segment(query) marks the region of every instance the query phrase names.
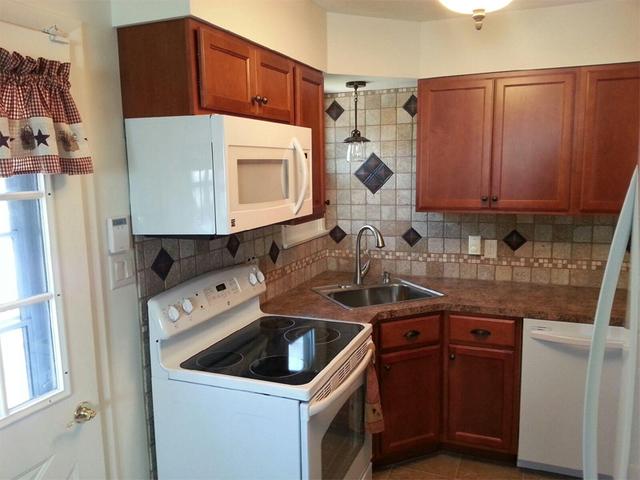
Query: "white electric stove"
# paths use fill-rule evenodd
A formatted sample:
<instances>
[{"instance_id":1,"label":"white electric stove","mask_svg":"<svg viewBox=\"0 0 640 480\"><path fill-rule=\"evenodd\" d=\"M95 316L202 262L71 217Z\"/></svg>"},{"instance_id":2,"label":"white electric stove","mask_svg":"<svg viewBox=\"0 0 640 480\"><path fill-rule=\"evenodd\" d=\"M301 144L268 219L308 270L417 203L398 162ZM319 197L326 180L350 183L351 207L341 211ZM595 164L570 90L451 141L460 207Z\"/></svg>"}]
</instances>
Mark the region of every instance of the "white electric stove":
<instances>
[{"instance_id":1,"label":"white electric stove","mask_svg":"<svg viewBox=\"0 0 640 480\"><path fill-rule=\"evenodd\" d=\"M156 454L159 478L262 479L366 479L371 477L371 439L364 427L365 371L373 355L370 325L364 324L265 314L261 311L258 297L265 291L264 276L255 265L244 265L203 275L157 295L148 302Z\"/></svg>"}]
</instances>

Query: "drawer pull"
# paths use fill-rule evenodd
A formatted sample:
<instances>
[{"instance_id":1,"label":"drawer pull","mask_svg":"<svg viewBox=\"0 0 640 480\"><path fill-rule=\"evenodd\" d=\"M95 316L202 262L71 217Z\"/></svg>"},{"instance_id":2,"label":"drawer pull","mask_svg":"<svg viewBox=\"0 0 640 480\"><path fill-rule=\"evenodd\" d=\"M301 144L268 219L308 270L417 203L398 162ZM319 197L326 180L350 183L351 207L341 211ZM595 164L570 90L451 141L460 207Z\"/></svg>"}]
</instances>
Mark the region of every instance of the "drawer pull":
<instances>
[{"instance_id":1,"label":"drawer pull","mask_svg":"<svg viewBox=\"0 0 640 480\"><path fill-rule=\"evenodd\" d=\"M416 338L420 335L420 332L416 330L408 330L404 335L404 337L408 340L412 340Z\"/></svg>"},{"instance_id":2,"label":"drawer pull","mask_svg":"<svg viewBox=\"0 0 640 480\"><path fill-rule=\"evenodd\" d=\"M491 334L491 332L487 330L483 329L473 329L469 332L473 335L479 337L489 337Z\"/></svg>"},{"instance_id":3,"label":"drawer pull","mask_svg":"<svg viewBox=\"0 0 640 480\"><path fill-rule=\"evenodd\" d=\"M455 353L450 353L449 357L451 360L455 360L456 357Z\"/></svg>"},{"instance_id":4,"label":"drawer pull","mask_svg":"<svg viewBox=\"0 0 640 480\"><path fill-rule=\"evenodd\" d=\"M391 365L387 364L386 363L383 367L385 371L390 371L391 369Z\"/></svg>"}]
</instances>

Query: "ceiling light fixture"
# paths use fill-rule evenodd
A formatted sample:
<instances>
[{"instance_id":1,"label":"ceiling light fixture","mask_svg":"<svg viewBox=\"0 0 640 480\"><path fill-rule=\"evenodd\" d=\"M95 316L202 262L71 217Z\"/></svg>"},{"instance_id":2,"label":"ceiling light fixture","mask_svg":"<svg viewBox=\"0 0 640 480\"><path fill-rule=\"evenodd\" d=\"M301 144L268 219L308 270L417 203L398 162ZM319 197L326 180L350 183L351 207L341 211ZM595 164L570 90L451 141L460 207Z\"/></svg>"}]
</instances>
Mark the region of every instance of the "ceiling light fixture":
<instances>
[{"instance_id":1,"label":"ceiling light fixture","mask_svg":"<svg viewBox=\"0 0 640 480\"><path fill-rule=\"evenodd\" d=\"M351 136L345 139L344 143L348 143L346 161L349 162L364 162L365 152L364 143L370 142L370 140L362 136L360 131L358 129L357 117L358 95L358 88L366 86L367 82L363 81L351 81L346 83L346 87L354 89L354 109L355 119L354 128L351 133Z\"/></svg>"},{"instance_id":2,"label":"ceiling light fixture","mask_svg":"<svg viewBox=\"0 0 640 480\"><path fill-rule=\"evenodd\" d=\"M441 4L450 10L458 13L471 15L475 23L476 30L481 30L483 23L483 21L487 13L502 9L512 2L512 0L439 0Z\"/></svg>"}]
</instances>

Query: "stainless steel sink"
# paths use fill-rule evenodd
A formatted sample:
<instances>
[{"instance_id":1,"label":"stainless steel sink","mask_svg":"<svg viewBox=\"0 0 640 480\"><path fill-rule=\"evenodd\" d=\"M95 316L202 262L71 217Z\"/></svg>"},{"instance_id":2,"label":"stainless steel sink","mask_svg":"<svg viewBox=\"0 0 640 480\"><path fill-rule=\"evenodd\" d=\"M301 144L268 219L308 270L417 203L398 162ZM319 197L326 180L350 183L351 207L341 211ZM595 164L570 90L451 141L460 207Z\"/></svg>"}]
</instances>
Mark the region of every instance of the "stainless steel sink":
<instances>
[{"instance_id":1,"label":"stainless steel sink","mask_svg":"<svg viewBox=\"0 0 640 480\"><path fill-rule=\"evenodd\" d=\"M396 303L440 297L445 294L412 283L405 280L397 279L393 279L390 283L370 285L333 285L313 288L313 290L345 308L349 309L376 305Z\"/></svg>"}]
</instances>

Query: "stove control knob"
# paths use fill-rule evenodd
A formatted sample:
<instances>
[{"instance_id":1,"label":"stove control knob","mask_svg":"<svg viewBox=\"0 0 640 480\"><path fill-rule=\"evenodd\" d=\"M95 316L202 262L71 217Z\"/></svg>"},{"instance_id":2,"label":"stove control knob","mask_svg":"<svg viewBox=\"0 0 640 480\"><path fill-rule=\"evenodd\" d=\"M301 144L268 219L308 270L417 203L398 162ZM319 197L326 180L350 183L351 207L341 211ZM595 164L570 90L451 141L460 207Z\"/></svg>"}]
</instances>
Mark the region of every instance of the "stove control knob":
<instances>
[{"instance_id":1,"label":"stove control knob","mask_svg":"<svg viewBox=\"0 0 640 480\"><path fill-rule=\"evenodd\" d=\"M265 280L265 276L259 269L256 273L257 279L259 283L263 283Z\"/></svg>"},{"instance_id":2,"label":"stove control knob","mask_svg":"<svg viewBox=\"0 0 640 480\"><path fill-rule=\"evenodd\" d=\"M258 278L255 273L251 272L249 275L249 283L253 286L255 286L258 282Z\"/></svg>"},{"instance_id":3,"label":"stove control knob","mask_svg":"<svg viewBox=\"0 0 640 480\"><path fill-rule=\"evenodd\" d=\"M192 313L194 308L192 303L190 299L186 298L182 300L181 304L182 308L185 312L185 313L190 314Z\"/></svg>"},{"instance_id":4,"label":"stove control knob","mask_svg":"<svg viewBox=\"0 0 640 480\"><path fill-rule=\"evenodd\" d=\"M179 309L172 305L168 307L167 313L170 321L175 323L176 322L177 322L180 316L180 314Z\"/></svg>"}]
</instances>

